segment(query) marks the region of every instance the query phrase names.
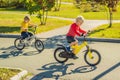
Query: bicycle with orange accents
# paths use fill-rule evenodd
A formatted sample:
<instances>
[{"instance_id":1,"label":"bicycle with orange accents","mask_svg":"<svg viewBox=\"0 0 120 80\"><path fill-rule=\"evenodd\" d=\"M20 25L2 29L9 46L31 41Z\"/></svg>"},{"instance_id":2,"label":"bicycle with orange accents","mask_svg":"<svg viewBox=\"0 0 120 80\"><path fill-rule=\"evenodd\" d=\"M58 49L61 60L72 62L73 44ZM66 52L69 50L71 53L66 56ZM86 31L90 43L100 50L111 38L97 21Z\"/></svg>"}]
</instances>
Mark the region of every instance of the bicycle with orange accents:
<instances>
[{"instance_id":1,"label":"bicycle with orange accents","mask_svg":"<svg viewBox=\"0 0 120 80\"><path fill-rule=\"evenodd\" d=\"M82 48L86 47L86 50L83 52L85 52L84 56L84 59L87 64L91 66L94 66L99 64L101 60L101 56L99 52L97 50L93 49L90 48L88 44L88 41L86 40L86 36L83 36L84 38L83 42L79 45L76 45L71 47L73 51L71 52L75 52L73 53L78 54L81 50ZM70 54L72 53L68 51L66 46L64 45L62 45L58 44L58 48L56 48L54 52L54 56L55 60L59 62L59 63L63 63L67 61L69 59L71 59L71 57L65 56Z\"/></svg>"}]
</instances>

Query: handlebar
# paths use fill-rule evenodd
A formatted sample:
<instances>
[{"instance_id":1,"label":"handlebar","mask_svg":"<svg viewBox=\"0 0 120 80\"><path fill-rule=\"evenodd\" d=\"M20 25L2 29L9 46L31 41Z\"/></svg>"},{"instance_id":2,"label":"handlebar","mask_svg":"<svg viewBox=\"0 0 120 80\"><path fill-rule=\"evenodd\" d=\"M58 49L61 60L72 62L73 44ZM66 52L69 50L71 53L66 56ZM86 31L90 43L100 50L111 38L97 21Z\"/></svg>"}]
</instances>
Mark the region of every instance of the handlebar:
<instances>
[{"instance_id":1,"label":"handlebar","mask_svg":"<svg viewBox=\"0 0 120 80\"><path fill-rule=\"evenodd\" d=\"M35 35L36 30L38 26L39 25L35 25L32 27L28 29L32 30L32 31ZM34 28L34 29L33 30L33 28Z\"/></svg>"},{"instance_id":2,"label":"handlebar","mask_svg":"<svg viewBox=\"0 0 120 80\"><path fill-rule=\"evenodd\" d=\"M86 38L88 35L89 33L90 35L91 31L89 29L88 32L85 34L80 35L83 36L84 40L87 41Z\"/></svg>"},{"instance_id":3,"label":"handlebar","mask_svg":"<svg viewBox=\"0 0 120 80\"><path fill-rule=\"evenodd\" d=\"M39 25L35 25L34 29L35 27L35 29L33 33L35 34L36 30L38 26Z\"/></svg>"}]
</instances>

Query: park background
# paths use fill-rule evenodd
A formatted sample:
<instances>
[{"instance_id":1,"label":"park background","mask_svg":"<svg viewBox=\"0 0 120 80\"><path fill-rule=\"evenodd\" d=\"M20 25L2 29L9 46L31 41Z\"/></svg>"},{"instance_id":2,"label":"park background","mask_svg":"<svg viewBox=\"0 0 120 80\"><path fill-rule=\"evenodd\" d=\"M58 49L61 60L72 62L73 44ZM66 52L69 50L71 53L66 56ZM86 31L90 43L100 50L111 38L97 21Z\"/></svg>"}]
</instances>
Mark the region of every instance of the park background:
<instances>
[{"instance_id":1,"label":"park background","mask_svg":"<svg viewBox=\"0 0 120 80\"><path fill-rule=\"evenodd\" d=\"M120 23L112 23L111 27L109 27L110 25L110 14L112 13L112 20L120 20L120 4L119 0L115 0L112 2L112 0L102 0L104 1L108 1L104 3L106 4L102 4L101 2L97 2L90 0L86 1L88 0L56 0L56 2L53 2L51 6L50 4L50 8L48 11L47 19L45 24L42 24L40 18L37 13L32 13L31 18L32 23L38 24L39 26L37 30L38 35L39 34L43 32L45 32L51 30L69 25L74 21L68 20L71 19L75 19L77 16L82 15L85 19L86 20L107 20L108 22L108 24L105 24L100 26L96 26L96 27L92 33L91 32L90 37L110 38L120 38ZM23 20L24 16L29 15L30 11L29 11L27 6L24 5L28 4L23 2L28 0L0 0L0 33L3 34L20 34L20 27L21 23ZM9 73L13 75L17 74L15 73L20 71L12 70L10 70L16 72L14 73L9 71L3 68L0 68L1 72L3 72L7 73L11 72ZM113 3L115 3L115 5L110 7L111 13L110 13L109 9L108 4L112 4ZM43 0L44 1L55 1L53 0ZM59 5L57 4L56 6L56 3L59 3ZM3 76L2 73L1 74L0 76ZM42 0L38 0L38 1L42 1ZM39 10L42 11L43 9ZM118 2L113 2L116 1ZM34 1L36 0L32 0ZM62 18L64 19L61 19ZM11 75L10 76L11 78Z\"/></svg>"}]
</instances>

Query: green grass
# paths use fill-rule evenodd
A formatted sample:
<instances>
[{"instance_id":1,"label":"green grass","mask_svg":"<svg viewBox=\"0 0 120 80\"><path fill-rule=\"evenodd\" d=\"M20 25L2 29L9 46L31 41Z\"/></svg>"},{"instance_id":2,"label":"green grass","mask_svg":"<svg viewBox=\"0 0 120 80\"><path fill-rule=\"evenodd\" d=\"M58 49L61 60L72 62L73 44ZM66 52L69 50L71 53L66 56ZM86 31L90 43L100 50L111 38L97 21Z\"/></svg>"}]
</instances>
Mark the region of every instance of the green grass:
<instances>
[{"instance_id":1,"label":"green grass","mask_svg":"<svg viewBox=\"0 0 120 80\"><path fill-rule=\"evenodd\" d=\"M0 33L19 33L20 29L21 23L22 22L24 17L26 14L21 14L23 15L19 14L19 11L18 13L12 12L13 13L5 14L1 14L0 17ZM48 18L47 23L47 24L43 26L44 25L40 25L37 31L38 33L43 32L57 28L65 26L71 24L71 21L62 20L56 19L52 19ZM40 24L40 23L39 19L34 16L31 16L31 22L35 24Z\"/></svg>"},{"instance_id":2,"label":"green grass","mask_svg":"<svg viewBox=\"0 0 120 80\"><path fill-rule=\"evenodd\" d=\"M51 30L58 28L63 27L67 25L69 25L73 22L71 21L62 20L52 19L48 19L48 21L46 25L40 25L37 30L37 33L39 33Z\"/></svg>"},{"instance_id":3,"label":"green grass","mask_svg":"<svg viewBox=\"0 0 120 80\"><path fill-rule=\"evenodd\" d=\"M14 69L1 68L0 69L0 80L11 80L9 79L20 72L20 70Z\"/></svg>"},{"instance_id":4,"label":"green grass","mask_svg":"<svg viewBox=\"0 0 120 80\"><path fill-rule=\"evenodd\" d=\"M62 0L62 2L73 2L75 0Z\"/></svg>"},{"instance_id":5,"label":"green grass","mask_svg":"<svg viewBox=\"0 0 120 80\"><path fill-rule=\"evenodd\" d=\"M85 19L90 19L97 20L95 19L100 20L104 20L109 19L109 14L107 10L107 8L105 11L97 12L81 12L80 9L76 8L75 5L69 5L71 4L68 5L62 4L60 9L61 10L57 12L53 11L50 11L49 15L52 16L56 16L68 18L75 18L80 15L81 15L85 17ZM113 19L119 20L120 18L120 4L117 8L118 11L117 12L113 12Z\"/></svg>"},{"instance_id":6,"label":"green grass","mask_svg":"<svg viewBox=\"0 0 120 80\"><path fill-rule=\"evenodd\" d=\"M60 10L61 11L50 11L49 14L51 16L56 16L68 18L74 18L80 14L80 10L78 9L73 5L66 5L62 4Z\"/></svg>"},{"instance_id":7,"label":"green grass","mask_svg":"<svg viewBox=\"0 0 120 80\"><path fill-rule=\"evenodd\" d=\"M109 38L120 38L120 23L114 23L112 27L110 28L109 29L107 24L103 25L100 26L94 29L93 30L93 31L90 35L90 37L96 37Z\"/></svg>"},{"instance_id":8,"label":"green grass","mask_svg":"<svg viewBox=\"0 0 120 80\"><path fill-rule=\"evenodd\" d=\"M19 33L20 27L20 25L23 20L24 16L28 13L27 11L22 9L18 10L10 8L0 8L0 33ZM101 20L106 19L108 19L108 12L84 12L84 13L79 11L81 10L77 8L73 5L67 4L69 5L62 4L61 6L61 10L57 12L53 11L50 11L49 14L51 16L55 16L69 18L75 18L80 15L84 16L86 20L87 19L103 19ZM57 28L62 27L66 25L72 24L71 23L71 21L68 21L56 19L50 19L50 17L47 21L47 25L43 26L40 26L38 29L38 33L43 32ZM120 10L120 5L117 10L119 11L113 13L113 19L117 19L118 21L120 18L120 14L119 16ZM40 23L39 19L38 19L34 16L32 16L31 19L33 23L38 24Z\"/></svg>"}]
</instances>

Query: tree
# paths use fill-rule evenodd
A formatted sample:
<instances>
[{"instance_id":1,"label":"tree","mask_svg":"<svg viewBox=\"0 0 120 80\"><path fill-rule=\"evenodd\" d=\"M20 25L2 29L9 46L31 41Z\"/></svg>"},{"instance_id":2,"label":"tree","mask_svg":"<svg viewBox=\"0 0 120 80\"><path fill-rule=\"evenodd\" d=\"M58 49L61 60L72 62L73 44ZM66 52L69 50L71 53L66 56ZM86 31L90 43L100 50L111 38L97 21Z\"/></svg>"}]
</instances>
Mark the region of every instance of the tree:
<instances>
[{"instance_id":1,"label":"tree","mask_svg":"<svg viewBox=\"0 0 120 80\"><path fill-rule=\"evenodd\" d=\"M59 11L60 9L61 4L61 0L55 0L55 11Z\"/></svg>"},{"instance_id":2,"label":"tree","mask_svg":"<svg viewBox=\"0 0 120 80\"><path fill-rule=\"evenodd\" d=\"M50 11L51 9L55 4L55 0L25 0L26 6L30 14L30 15L35 14L37 13L37 17L40 19L41 25L45 25L46 23L48 13L49 9Z\"/></svg>"},{"instance_id":3,"label":"tree","mask_svg":"<svg viewBox=\"0 0 120 80\"><path fill-rule=\"evenodd\" d=\"M103 5L106 5L108 7L110 18L109 17L110 21L108 28L109 27L113 26L112 25L112 21L113 17L112 19L113 11L117 11L116 8L117 4L119 0L94 0L97 2Z\"/></svg>"},{"instance_id":4,"label":"tree","mask_svg":"<svg viewBox=\"0 0 120 80\"><path fill-rule=\"evenodd\" d=\"M0 0L0 7L9 8L7 7L11 8L9 7L21 8L25 8L24 1L25 0Z\"/></svg>"},{"instance_id":5,"label":"tree","mask_svg":"<svg viewBox=\"0 0 120 80\"><path fill-rule=\"evenodd\" d=\"M15 0L15 6L17 9L20 8L25 8L24 0Z\"/></svg>"}]
</instances>

